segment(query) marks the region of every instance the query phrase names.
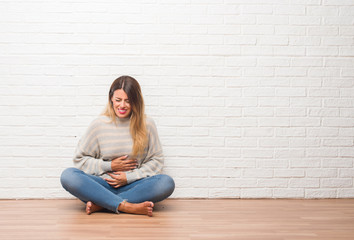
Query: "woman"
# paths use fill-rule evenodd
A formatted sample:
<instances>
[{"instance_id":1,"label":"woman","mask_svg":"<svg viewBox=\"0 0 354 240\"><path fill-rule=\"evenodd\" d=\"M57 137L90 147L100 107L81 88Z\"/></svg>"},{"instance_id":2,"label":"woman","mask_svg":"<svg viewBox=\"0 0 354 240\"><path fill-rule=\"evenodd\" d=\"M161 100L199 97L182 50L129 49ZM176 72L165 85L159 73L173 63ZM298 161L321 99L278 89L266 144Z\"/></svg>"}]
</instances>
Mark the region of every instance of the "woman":
<instances>
[{"instance_id":1,"label":"woman","mask_svg":"<svg viewBox=\"0 0 354 240\"><path fill-rule=\"evenodd\" d=\"M161 174L164 158L156 127L152 119L145 117L144 108L144 103L139 83L133 78L129 76L121 76L114 81L110 87L107 106L103 114L92 122L78 144L75 156L73 160L76 168L68 168L61 174L61 185L70 193L86 203L86 213L88 214L105 209L118 213L122 212L152 216L154 203L165 199L173 193L175 184L171 177Z\"/></svg>"}]
</instances>

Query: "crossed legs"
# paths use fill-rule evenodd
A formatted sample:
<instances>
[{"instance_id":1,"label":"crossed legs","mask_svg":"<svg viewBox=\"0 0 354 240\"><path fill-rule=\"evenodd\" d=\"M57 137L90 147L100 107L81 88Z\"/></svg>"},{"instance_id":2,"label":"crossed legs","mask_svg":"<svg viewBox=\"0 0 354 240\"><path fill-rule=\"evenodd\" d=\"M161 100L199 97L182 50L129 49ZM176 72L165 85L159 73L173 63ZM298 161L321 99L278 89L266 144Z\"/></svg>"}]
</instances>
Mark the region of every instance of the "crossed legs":
<instances>
[{"instance_id":1,"label":"crossed legs","mask_svg":"<svg viewBox=\"0 0 354 240\"><path fill-rule=\"evenodd\" d=\"M132 183L119 188L113 188L104 180L100 177L87 174L80 170L75 168L69 168L64 170L61 176L61 183L64 188L73 195L86 203L86 211L88 214L105 209L115 212L123 212L137 214L142 214L151 216L154 203L164 200L171 195L175 187L173 179L166 175L161 174L146 178L141 179Z\"/></svg>"}]
</instances>

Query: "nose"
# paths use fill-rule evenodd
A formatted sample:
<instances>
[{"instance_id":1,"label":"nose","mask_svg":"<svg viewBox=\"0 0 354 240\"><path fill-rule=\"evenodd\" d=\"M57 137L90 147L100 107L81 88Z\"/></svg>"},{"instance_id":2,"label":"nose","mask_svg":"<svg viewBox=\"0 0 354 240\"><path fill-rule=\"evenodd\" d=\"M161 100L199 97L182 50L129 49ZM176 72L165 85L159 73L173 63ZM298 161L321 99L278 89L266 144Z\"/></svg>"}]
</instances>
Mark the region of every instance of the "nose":
<instances>
[{"instance_id":1,"label":"nose","mask_svg":"<svg viewBox=\"0 0 354 240\"><path fill-rule=\"evenodd\" d=\"M126 106L126 102L125 101L121 101L120 107L125 107Z\"/></svg>"}]
</instances>

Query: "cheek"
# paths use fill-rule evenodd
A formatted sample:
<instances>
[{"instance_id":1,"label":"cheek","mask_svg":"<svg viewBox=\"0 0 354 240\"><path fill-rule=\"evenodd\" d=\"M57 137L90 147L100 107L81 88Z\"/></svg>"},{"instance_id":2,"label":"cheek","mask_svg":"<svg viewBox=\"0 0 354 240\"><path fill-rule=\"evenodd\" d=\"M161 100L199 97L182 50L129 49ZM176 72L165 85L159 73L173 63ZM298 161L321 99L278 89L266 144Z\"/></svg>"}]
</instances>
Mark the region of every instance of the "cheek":
<instances>
[{"instance_id":1,"label":"cheek","mask_svg":"<svg viewBox=\"0 0 354 240\"><path fill-rule=\"evenodd\" d=\"M116 108L118 105L118 103L114 101L112 103L113 108Z\"/></svg>"}]
</instances>

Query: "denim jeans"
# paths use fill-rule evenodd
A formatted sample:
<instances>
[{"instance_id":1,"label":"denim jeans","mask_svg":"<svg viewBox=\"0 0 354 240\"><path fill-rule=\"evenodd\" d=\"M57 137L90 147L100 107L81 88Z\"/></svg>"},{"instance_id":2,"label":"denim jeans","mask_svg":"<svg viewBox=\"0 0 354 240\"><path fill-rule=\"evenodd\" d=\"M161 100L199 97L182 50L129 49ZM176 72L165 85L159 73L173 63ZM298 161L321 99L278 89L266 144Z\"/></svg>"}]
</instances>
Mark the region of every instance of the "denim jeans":
<instances>
[{"instance_id":1,"label":"denim jeans","mask_svg":"<svg viewBox=\"0 0 354 240\"><path fill-rule=\"evenodd\" d=\"M85 203L91 201L97 205L114 212L118 213L118 205L124 200L131 203L140 203L146 201L158 202L163 200L170 196L173 193L175 186L173 179L167 175L161 174L141 179L127 185L117 188L112 187L103 179L97 176L87 174L76 168L69 168L64 170L61 176L61 183L64 189Z\"/></svg>"}]
</instances>

